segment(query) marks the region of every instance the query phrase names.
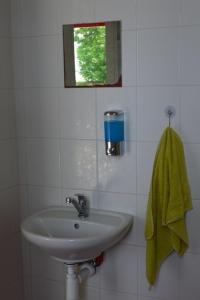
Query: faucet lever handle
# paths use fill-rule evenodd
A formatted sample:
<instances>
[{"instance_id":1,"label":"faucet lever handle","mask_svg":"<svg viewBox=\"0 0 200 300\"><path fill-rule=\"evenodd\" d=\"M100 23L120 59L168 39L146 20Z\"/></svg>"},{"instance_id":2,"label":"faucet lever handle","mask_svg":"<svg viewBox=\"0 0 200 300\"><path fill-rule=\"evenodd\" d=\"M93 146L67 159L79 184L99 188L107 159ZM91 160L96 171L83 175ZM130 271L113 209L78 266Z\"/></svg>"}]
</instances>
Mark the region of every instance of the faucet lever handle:
<instances>
[{"instance_id":1,"label":"faucet lever handle","mask_svg":"<svg viewBox=\"0 0 200 300\"><path fill-rule=\"evenodd\" d=\"M87 206L87 200L85 196L85 195L77 193L78 194L73 195L77 197L78 201L78 203L79 203L81 207L83 207Z\"/></svg>"}]
</instances>

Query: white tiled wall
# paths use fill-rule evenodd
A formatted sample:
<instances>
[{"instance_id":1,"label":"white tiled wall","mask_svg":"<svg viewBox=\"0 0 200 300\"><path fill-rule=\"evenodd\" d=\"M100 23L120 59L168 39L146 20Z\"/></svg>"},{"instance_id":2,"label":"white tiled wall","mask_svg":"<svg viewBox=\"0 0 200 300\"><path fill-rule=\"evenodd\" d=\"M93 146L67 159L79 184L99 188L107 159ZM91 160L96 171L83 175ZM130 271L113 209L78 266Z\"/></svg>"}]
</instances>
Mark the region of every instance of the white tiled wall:
<instances>
[{"instance_id":1,"label":"white tiled wall","mask_svg":"<svg viewBox=\"0 0 200 300\"><path fill-rule=\"evenodd\" d=\"M10 8L10 1L4 0L0 0L0 238L1 242L0 251L0 298L8 300L22 300L23 292L22 286L21 249L21 237L19 233L19 225L20 221L19 214L18 172L17 160L18 158L16 132L15 111L12 69L12 47L11 29Z\"/></svg>"},{"instance_id":2,"label":"white tiled wall","mask_svg":"<svg viewBox=\"0 0 200 300\"><path fill-rule=\"evenodd\" d=\"M95 277L91 278L82 288L82 300L177 300L200 299L199 276L200 246L198 233L200 228L200 137L199 133L200 117L200 0L38 0L11 0L15 95L16 103L20 176L21 213L23 217L49 205L64 205L65 196L80 191L88 195L92 206L107 209L112 209L132 213L135 217L133 230L122 243L107 253L104 263ZM176 115L171 124L183 138L195 210L187 215L190 246L186 255L181 259L174 254L162 266L158 282L153 289L149 291L145 276L145 243L143 234L147 197L155 152L161 134L168 122L163 110L169 105L176 107ZM98 21L104 20L122 20L122 70L123 88L79 89L63 89L62 24ZM24 242L23 245L26 300L58 299L64 300L64 274L63 267ZM116 108L124 110L126 118L126 134L125 155L120 158L109 158L105 156L103 137L103 111ZM0 49L6 55L2 62L4 66L10 64L8 57L8 49L10 41L6 34L0 42L4 45ZM0 131L0 135L13 134L12 122L3 117L0 121L5 130ZM11 81L9 69L2 75L0 69L0 87L5 88ZM14 159L14 152L6 150L11 141L6 141L2 148L4 154ZM12 114L12 107L4 101L1 108ZM9 173L9 167L5 175L11 181L15 180L15 175ZM11 94L0 90L8 100ZM2 157L2 166L8 165Z\"/></svg>"}]
</instances>

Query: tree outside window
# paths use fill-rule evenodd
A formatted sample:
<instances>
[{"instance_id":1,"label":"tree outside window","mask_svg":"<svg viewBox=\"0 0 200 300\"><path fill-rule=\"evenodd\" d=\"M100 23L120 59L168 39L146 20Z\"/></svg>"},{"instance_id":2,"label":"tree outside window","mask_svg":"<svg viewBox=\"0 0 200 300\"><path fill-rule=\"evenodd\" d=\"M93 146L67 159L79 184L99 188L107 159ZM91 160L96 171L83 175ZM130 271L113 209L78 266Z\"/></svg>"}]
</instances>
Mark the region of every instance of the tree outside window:
<instances>
[{"instance_id":1,"label":"tree outside window","mask_svg":"<svg viewBox=\"0 0 200 300\"><path fill-rule=\"evenodd\" d=\"M106 82L106 55L105 51L106 35L106 29L104 25L98 26L84 27L74 28L74 39L75 45L74 49L75 53L76 83L76 84L80 85L86 82L92 83L91 85L95 83L96 85L100 84L104 85Z\"/></svg>"}]
</instances>

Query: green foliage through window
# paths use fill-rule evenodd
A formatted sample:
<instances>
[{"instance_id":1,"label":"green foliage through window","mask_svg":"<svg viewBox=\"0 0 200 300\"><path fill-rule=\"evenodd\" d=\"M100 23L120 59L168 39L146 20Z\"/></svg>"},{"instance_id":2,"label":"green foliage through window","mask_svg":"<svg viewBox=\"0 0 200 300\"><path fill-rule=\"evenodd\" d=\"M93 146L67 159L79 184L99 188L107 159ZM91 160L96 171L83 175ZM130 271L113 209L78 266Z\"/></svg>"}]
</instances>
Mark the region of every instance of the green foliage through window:
<instances>
[{"instance_id":1,"label":"green foliage through window","mask_svg":"<svg viewBox=\"0 0 200 300\"><path fill-rule=\"evenodd\" d=\"M101 84L106 84L106 78L105 45L105 26L92 26L90 27L83 27L75 28L74 30L75 52L76 50L75 56L78 61L79 71L80 74L83 79L82 81L86 81L90 83ZM80 79L78 84L82 85Z\"/></svg>"}]
</instances>

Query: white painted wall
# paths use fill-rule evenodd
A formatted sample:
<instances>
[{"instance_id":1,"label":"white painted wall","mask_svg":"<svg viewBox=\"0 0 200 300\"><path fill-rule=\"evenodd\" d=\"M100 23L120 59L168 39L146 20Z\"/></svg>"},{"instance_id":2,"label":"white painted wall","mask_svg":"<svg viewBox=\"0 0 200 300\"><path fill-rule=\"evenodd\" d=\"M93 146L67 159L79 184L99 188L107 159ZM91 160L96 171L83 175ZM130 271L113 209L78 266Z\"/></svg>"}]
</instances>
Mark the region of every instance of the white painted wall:
<instances>
[{"instance_id":1,"label":"white painted wall","mask_svg":"<svg viewBox=\"0 0 200 300\"><path fill-rule=\"evenodd\" d=\"M88 195L93 207L117 210L132 213L135 217L134 227L128 238L107 253L105 262L96 276L83 287L85 300L197 300L200 296L200 241L199 237L200 221L200 137L199 133L200 119L200 0L194 0L29 0L12 0L12 22L14 61L14 80L16 100L19 150L22 218L42 208L53 204L64 205L65 196L81 190ZM146 203L154 155L161 134L167 123L164 111L167 105L173 105L177 112L172 124L184 141L189 175L195 209L188 216L188 224L190 239L190 247L185 256L181 259L174 254L162 266L157 284L150 292L145 277L145 245L143 234ZM79 89L63 89L62 24L122 19L122 46L123 88ZM62 265L52 260L24 242L24 271L26 300L64 300L64 274ZM103 112L110 109L121 108L126 112L127 119L126 154L119 159L106 157L104 153L103 130Z\"/></svg>"},{"instance_id":2,"label":"white painted wall","mask_svg":"<svg viewBox=\"0 0 200 300\"><path fill-rule=\"evenodd\" d=\"M11 39L10 12L10 2L6 0L0 0L0 238L1 242L0 247L0 298L10 300L22 300L22 282L21 259L21 243L19 229L19 200L18 187L17 148L16 129L13 86L12 65Z\"/></svg>"}]
</instances>

